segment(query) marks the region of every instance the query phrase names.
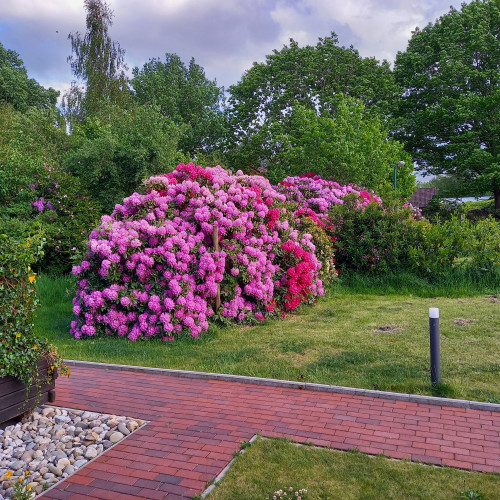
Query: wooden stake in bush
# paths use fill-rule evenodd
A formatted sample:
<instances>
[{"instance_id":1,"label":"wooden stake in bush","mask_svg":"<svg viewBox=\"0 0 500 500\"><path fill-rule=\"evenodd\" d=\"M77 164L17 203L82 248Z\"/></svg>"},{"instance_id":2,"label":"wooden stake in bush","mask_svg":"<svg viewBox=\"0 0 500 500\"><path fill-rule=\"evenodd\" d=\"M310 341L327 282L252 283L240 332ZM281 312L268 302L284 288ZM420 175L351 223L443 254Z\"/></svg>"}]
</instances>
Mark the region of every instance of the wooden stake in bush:
<instances>
[{"instance_id":1,"label":"wooden stake in bush","mask_svg":"<svg viewBox=\"0 0 500 500\"><path fill-rule=\"evenodd\" d=\"M216 252L220 252L218 233L218 227L214 225L214 228L212 236L213 242L214 247ZM221 304L220 283L218 283L217 286L217 291L215 307L216 311L220 308Z\"/></svg>"}]
</instances>

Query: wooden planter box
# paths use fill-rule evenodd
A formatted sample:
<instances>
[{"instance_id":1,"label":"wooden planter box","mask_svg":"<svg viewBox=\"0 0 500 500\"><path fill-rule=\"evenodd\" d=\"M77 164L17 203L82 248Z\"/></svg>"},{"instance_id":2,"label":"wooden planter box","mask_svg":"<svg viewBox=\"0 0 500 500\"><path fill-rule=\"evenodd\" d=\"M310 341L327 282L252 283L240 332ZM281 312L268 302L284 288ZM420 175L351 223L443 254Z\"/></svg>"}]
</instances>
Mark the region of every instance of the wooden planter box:
<instances>
[{"instance_id":1,"label":"wooden planter box","mask_svg":"<svg viewBox=\"0 0 500 500\"><path fill-rule=\"evenodd\" d=\"M40 388L41 394L40 400L37 402L37 388L32 384L27 400L26 386L16 378L9 376L0 378L0 423L22 415L32 409L35 404L42 404L55 401L55 380L57 373L55 370L51 378L50 383L43 383ZM39 371L42 381L46 381L49 367L46 360L40 360L38 363Z\"/></svg>"}]
</instances>

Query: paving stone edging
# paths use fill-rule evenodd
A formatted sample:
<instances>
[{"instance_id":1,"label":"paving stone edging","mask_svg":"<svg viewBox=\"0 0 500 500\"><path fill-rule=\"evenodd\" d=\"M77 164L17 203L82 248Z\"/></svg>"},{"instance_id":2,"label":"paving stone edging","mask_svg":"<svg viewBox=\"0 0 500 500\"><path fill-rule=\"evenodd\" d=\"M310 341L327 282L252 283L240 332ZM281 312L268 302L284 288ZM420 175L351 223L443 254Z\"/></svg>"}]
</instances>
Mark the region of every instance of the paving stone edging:
<instances>
[{"instance_id":1,"label":"paving stone edging","mask_svg":"<svg viewBox=\"0 0 500 500\"><path fill-rule=\"evenodd\" d=\"M226 466L216 477L213 481L213 483L209 486L202 492L200 496L202 500L213 490L224 477L233 465L237 457L234 457ZM258 437L255 433L249 441L250 444L253 444ZM246 450L242 448L238 453L238 455L243 455Z\"/></svg>"},{"instance_id":2,"label":"paving stone edging","mask_svg":"<svg viewBox=\"0 0 500 500\"><path fill-rule=\"evenodd\" d=\"M444 406L466 408L496 412L500 412L500 404L448 398L411 394L398 393L313 383L235 375L171 369L156 368L128 365L114 364L74 360L64 360L67 365L75 366L99 368L122 371L129 371L149 374L210 380L217 380L278 387L324 392L345 394L370 397Z\"/></svg>"}]
</instances>

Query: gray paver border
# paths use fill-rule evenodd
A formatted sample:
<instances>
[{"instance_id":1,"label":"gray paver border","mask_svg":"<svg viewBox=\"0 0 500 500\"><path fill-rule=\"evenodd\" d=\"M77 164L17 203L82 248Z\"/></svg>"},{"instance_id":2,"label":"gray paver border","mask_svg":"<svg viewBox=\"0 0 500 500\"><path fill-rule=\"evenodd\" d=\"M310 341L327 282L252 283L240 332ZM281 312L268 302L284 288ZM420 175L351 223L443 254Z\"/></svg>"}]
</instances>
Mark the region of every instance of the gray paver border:
<instances>
[{"instance_id":1,"label":"gray paver border","mask_svg":"<svg viewBox=\"0 0 500 500\"><path fill-rule=\"evenodd\" d=\"M500 404L466 400L411 394L389 392L322 384L255 377L237 375L169 369L147 367L73 360L64 360L68 365L95 368L101 368L110 370L129 371L157 375L209 380L216 380L294 389L344 394L369 397L443 406L464 408L496 412L500 412Z\"/></svg>"},{"instance_id":2,"label":"gray paver border","mask_svg":"<svg viewBox=\"0 0 500 500\"><path fill-rule=\"evenodd\" d=\"M201 499L203 499L214 489L227 473L233 465L237 457L236 455L226 466L216 477L211 485L206 488L200 495ZM248 441L252 444L258 437L257 433ZM245 449L239 449L238 456L245 454Z\"/></svg>"}]
</instances>

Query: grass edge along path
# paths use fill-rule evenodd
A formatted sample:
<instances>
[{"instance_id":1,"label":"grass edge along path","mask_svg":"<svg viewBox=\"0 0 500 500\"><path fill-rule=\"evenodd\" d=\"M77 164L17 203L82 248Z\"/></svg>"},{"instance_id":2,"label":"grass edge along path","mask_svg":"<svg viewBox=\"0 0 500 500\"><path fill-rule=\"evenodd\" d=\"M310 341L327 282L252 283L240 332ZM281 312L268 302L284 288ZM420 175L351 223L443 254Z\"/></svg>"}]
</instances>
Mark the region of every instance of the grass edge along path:
<instances>
[{"instance_id":1,"label":"grass edge along path","mask_svg":"<svg viewBox=\"0 0 500 500\"><path fill-rule=\"evenodd\" d=\"M472 499L495 500L500 490L500 475L459 470L448 467L431 466L405 460L396 460L383 455L367 455L354 448L347 451L301 444L282 438L259 438L238 455L225 475L206 496L200 496L207 500L260 499L273 498L273 492L291 487L296 491L305 488L307 500L320 500L341 498L347 500L371 500L388 499L435 500Z\"/></svg>"}]
</instances>

